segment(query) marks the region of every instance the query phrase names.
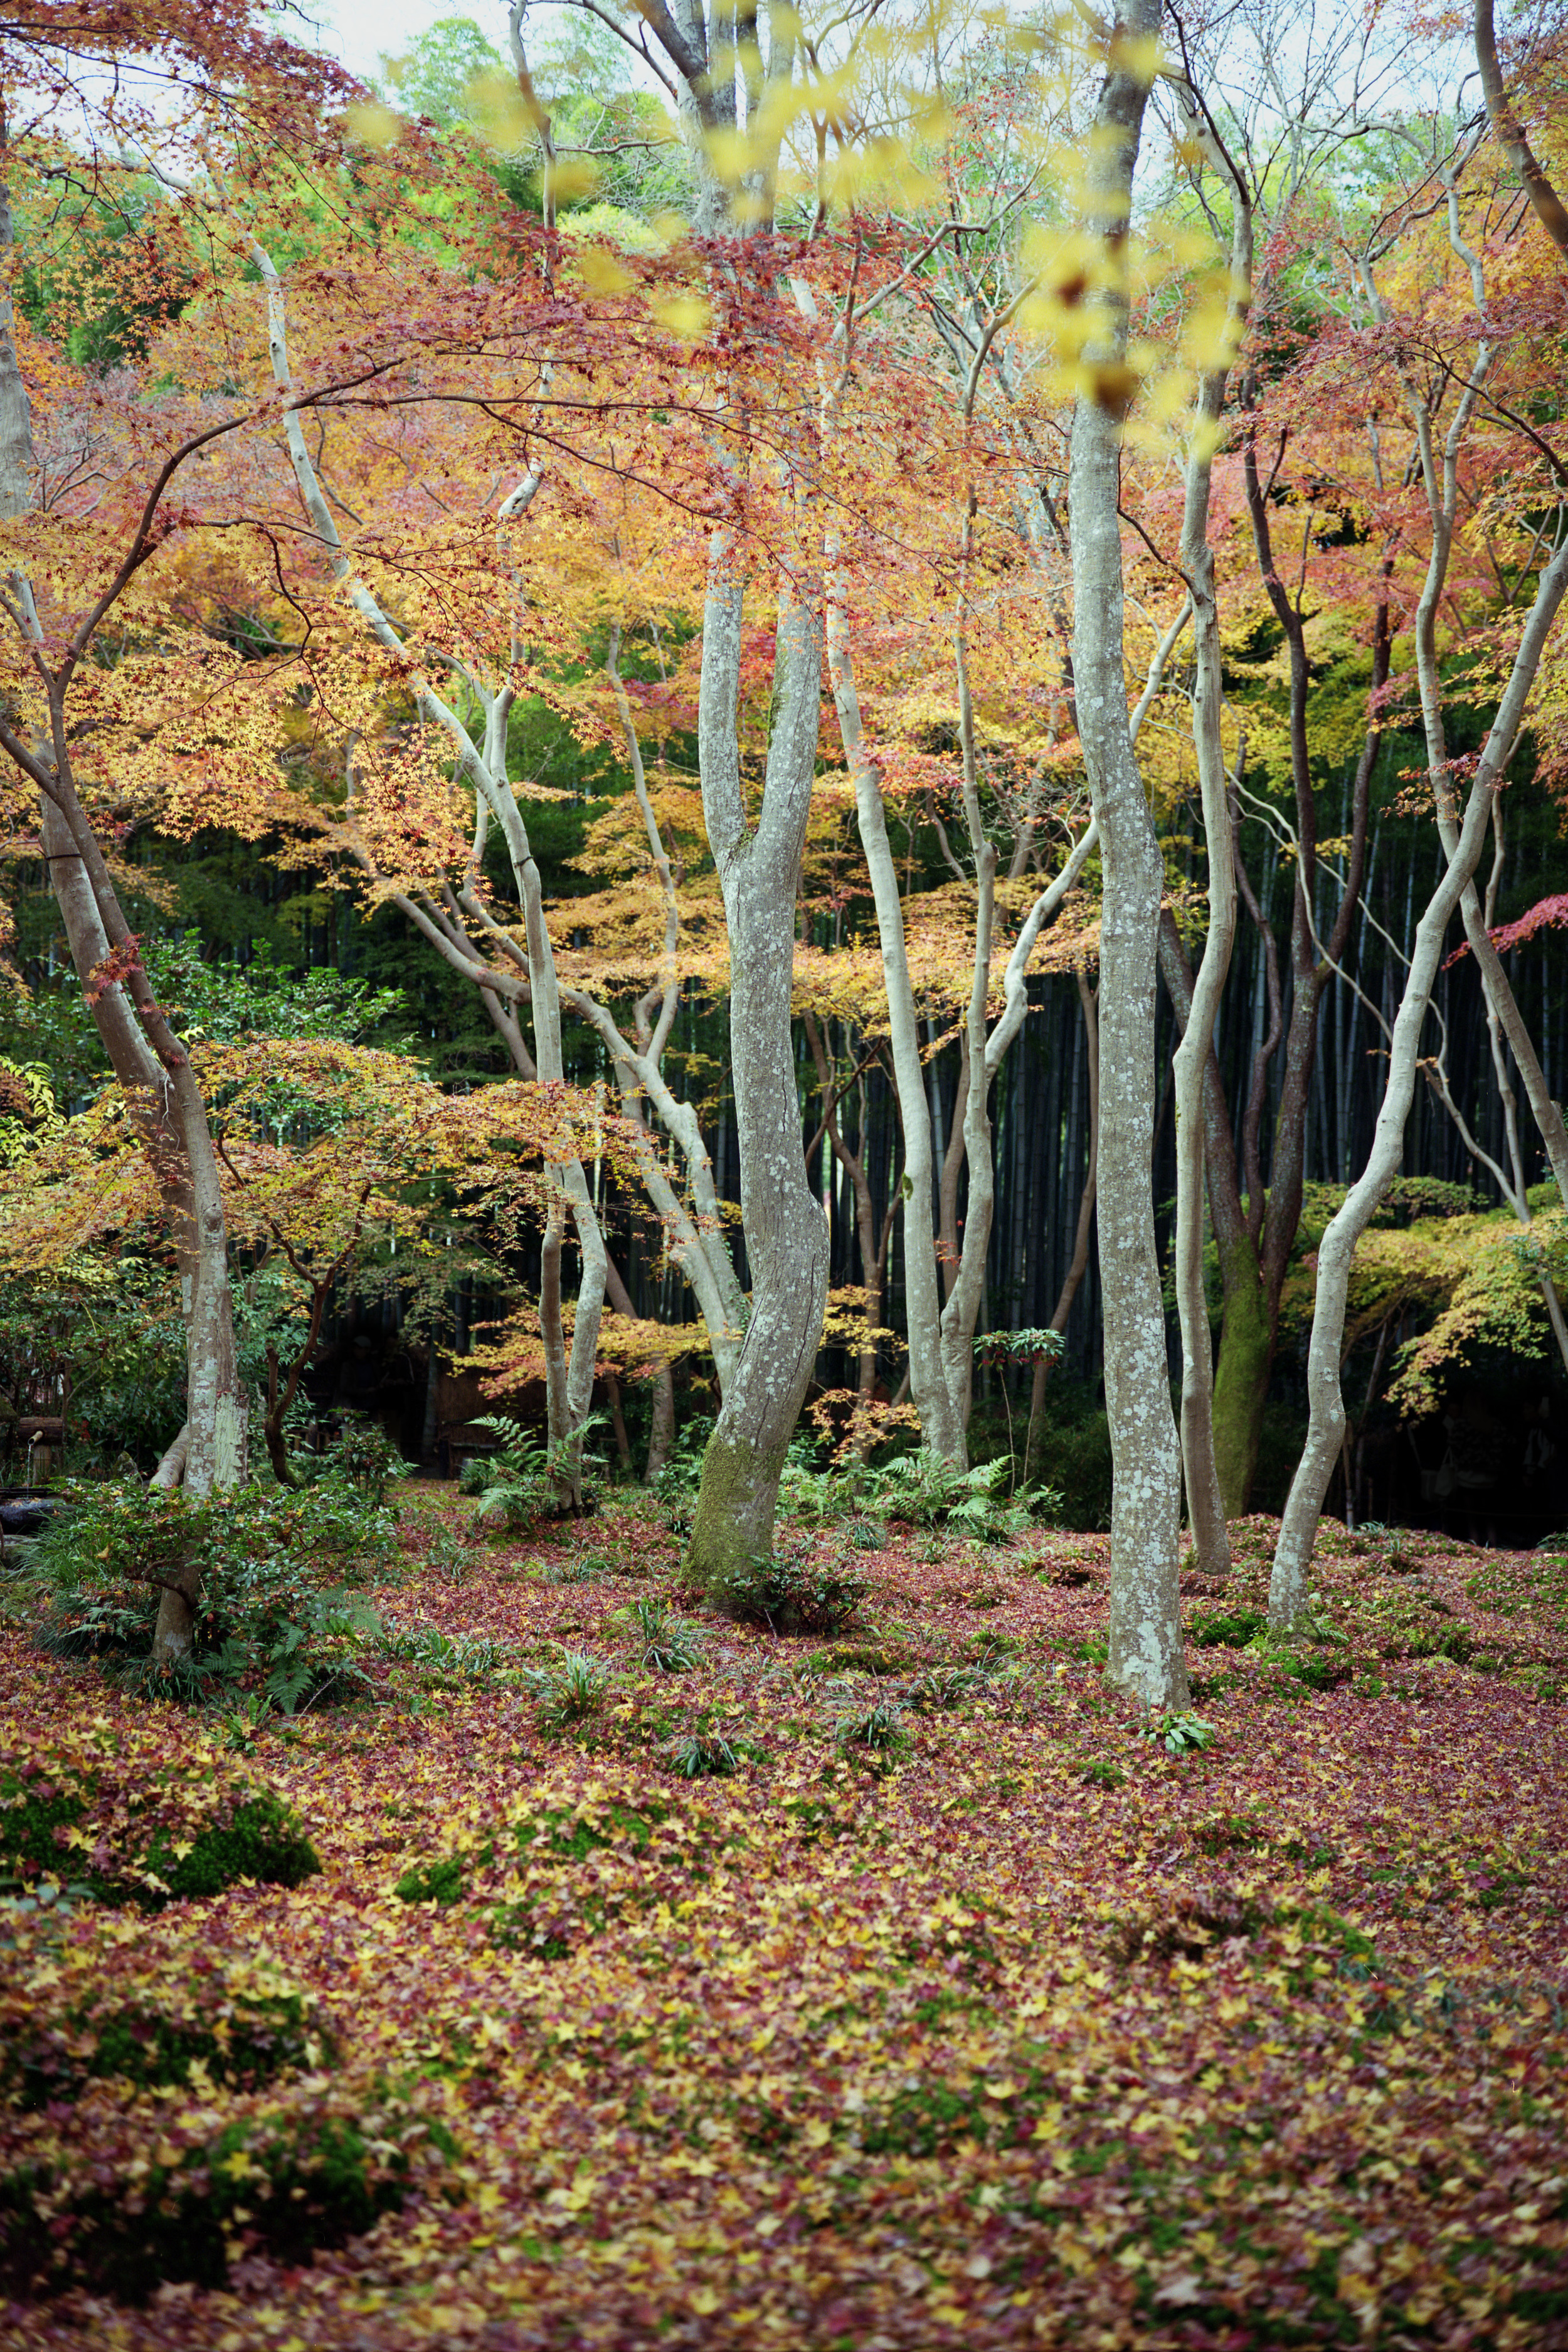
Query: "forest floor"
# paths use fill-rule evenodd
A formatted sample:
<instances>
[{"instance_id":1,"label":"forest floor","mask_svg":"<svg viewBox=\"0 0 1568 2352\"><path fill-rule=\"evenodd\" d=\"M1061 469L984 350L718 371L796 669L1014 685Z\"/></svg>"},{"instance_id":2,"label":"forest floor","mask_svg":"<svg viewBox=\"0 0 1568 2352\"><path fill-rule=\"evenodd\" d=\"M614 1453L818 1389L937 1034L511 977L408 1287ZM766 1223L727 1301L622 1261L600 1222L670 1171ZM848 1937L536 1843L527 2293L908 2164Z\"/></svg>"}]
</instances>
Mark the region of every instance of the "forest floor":
<instances>
[{"instance_id":1,"label":"forest floor","mask_svg":"<svg viewBox=\"0 0 1568 2352\"><path fill-rule=\"evenodd\" d=\"M27 2102L12 2063L0 2150L0 2223L43 2217L0 2276L6 2347L363 2352L404 2346L934 2352L948 2347L1568 2346L1568 1561L1323 1529L1320 1638L1296 1654L1254 1648L1274 1527L1245 1522L1229 1585L1188 1593L1196 1727L1148 1727L1100 1681L1108 1539L1047 1533L987 1551L911 1529L851 1556L841 1528L796 1538L866 1573L860 1622L837 1637L785 1639L706 1618L693 1671L647 1666L628 1604L675 1592L678 1544L651 1505L625 1504L542 1541L440 1544L472 1511L448 1486L404 1495L403 1567L371 1597L405 1640L374 1703L261 1727L131 1700L91 1669L46 1659L16 1625L0 1644L5 1753L32 1740L43 1769L80 1727L128 1756L250 1773L299 1808L321 1866L295 1888L248 1885L146 1916L83 1903L0 1918L11 2037L50 2021L78 2055L77 2088ZM156 2284L139 2302L86 2287L38 2297L27 2276L82 2219L123 2256L143 2229ZM145 2050L198 2054L159 2071L110 2053L116 2018Z\"/></svg>"}]
</instances>

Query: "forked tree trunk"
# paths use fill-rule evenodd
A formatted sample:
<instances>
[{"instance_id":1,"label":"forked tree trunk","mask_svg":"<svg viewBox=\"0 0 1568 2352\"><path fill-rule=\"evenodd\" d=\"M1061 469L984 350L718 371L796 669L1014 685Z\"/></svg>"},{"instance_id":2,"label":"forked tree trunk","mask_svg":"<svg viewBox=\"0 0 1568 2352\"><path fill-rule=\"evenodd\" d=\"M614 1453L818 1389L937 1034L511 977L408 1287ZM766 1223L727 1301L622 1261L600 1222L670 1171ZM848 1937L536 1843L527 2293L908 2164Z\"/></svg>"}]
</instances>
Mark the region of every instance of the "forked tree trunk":
<instances>
[{"instance_id":1,"label":"forked tree trunk","mask_svg":"<svg viewBox=\"0 0 1568 2352\"><path fill-rule=\"evenodd\" d=\"M225 1213L205 1108L187 1058L171 1037L155 1053L124 985L94 982L111 953L100 905L102 889L113 890L105 872L95 888L96 844L81 848L87 821L72 825L60 807L46 796L41 817L43 845L73 961L89 997L95 1025L126 1098L132 1125L152 1164L177 1259L186 1343L186 1422L181 1468L186 1490L200 1498L239 1483L246 1474L247 1408L235 1350ZM152 1657L165 1666L190 1654L200 1590L194 1565L162 1591Z\"/></svg>"},{"instance_id":2,"label":"forked tree trunk","mask_svg":"<svg viewBox=\"0 0 1568 2352\"><path fill-rule=\"evenodd\" d=\"M1318 1252L1317 1290L1309 1356L1310 1430L1287 1504L1271 1575L1269 1622L1281 1630L1294 1626L1305 1608L1309 1568L1325 1495L1342 1447L1346 1427L1340 1370L1349 1277L1354 1248L1399 1164L1416 1075L1421 1034L1447 926L1479 861L1495 797L1516 741L1526 702L1553 621L1568 586L1568 539L1543 571L1498 712L1480 758L1448 864L1419 924L1389 1052L1387 1085L1367 1166L1328 1227Z\"/></svg>"},{"instance_id":3,"label":"forked tree trunk","mask_svg":"<svg viewBox=\"0 0 1568 2352\"><path fill-rule=\"evenodd\" d=\"M1113 1463L1109 1679L1149 1706L1185 1705L1188 1696L1178 1591L1180 1479L1177 1435L1171 1403L1152 1192L1156 944L1164 869L1130 733L1124 666L1123 579L1118 509L1121 424L1132 388L1127 363L1126 252L1131 183L1160 19L1160 0L1134 0L1116 16L1111 60L1097 105L1085 166L1093 313L1072 433L1068 497L1075 598L1073 656L1079 723L1104 862L1100 1011L1101 1049L1099 1216L1106 1395Z\"/></svg>"},{"instance_id":4,"label":"forked tree trunk","mask_svg":"<svg viewBox=\"0 0 1568 2352\"><path fill-rule=\"evenodd\" d=\"M179 1267L187 1356L187 1421L159 1470L201 1496L238 1482L246 1471L247 1410L235 1355L223 1200L205 1109L187 1055L151 996L99 842L82 810L70 764L66 705L69 670L57 676L26 579L12 575L17 623L27 634L51 704L51 735L30 753L13 743L14 760L39 786L41 842L69 948L103 1046L126 1097L132 1126L153 1167ZM33 452L29 405L17 362L10 303L0 299L0 515L20 516L31 503ZM197 1591L195 1569L162 1593L153 1654L155 1663L173 1664L193 1646ZM0 175L0 253L12 247L9 198ZM126 980L100 981L112 949L126 958Z\"/></svg>"},{"instance_id":5,"label":"forked tree trunk","mask_svg":"<svg viewBox=\"0 0 1568 2352\"><path fill-rule=\"evenodd\" d=\"M828 1279L828 1233L804 1165L791 1017L796 899L816 751L822 677L821 623L802 581L779 574L773 719L762 807L753 827L746 823L736 727L744 588L727 534L718 531L711 544L701 659L699 744L705 822L721 883L730 940L731 1073L739 1143L742 1226L754 1288L744 1339L704 1461L687 1565L695 1582L719 1598L752 1559L771 1555L779 1481L819 1346Z\"/></svg>"}]
</instances>

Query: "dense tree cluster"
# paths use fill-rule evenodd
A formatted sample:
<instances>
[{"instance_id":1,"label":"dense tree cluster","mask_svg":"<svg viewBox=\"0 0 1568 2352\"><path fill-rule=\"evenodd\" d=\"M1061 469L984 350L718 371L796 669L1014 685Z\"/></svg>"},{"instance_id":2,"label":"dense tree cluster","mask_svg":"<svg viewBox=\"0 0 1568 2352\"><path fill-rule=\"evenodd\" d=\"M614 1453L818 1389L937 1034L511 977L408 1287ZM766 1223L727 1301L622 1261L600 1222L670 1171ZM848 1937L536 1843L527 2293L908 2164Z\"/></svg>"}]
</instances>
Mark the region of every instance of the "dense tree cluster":
<instances>
[{"instance_id":1,"label":"dense tree cluster","mask_svg":"<svg viewBox=\"0 0 1568 2352\"><path fill-rule=\"evenodd\" d=\"M381 1300L425 1374L401 1437L434 1451L443 1363L539 1399L562 1506L579 1506L594 1407L647 1421L656 1474L686 1405L711 1404L687 1571L713 1594L771 1549L779 1482L804 1412L855 1459L913 1440L956 1475L1003 1446L1110 1528L1110 1678L1151 1706L1186 1698L1177 1588L1184 1512L1199 1569L1226 1573L1230 1524L1264 1495L1285 1513L1268 1606L1279 1629L1300 1621L1320 1512L1397 1507L1396 1419L1485 1451L1463 1380L1506 1355L1549 1428L1567 1376L1562 797L1567 770L1560 28L1432 26L1415 13L1289 27L1270 10L897 24L869 0L816 31L805 16L594 11L541 52L515 0L495 41L454 20L363 91L252 12L27 7L2 28L10 298L0 344L1 693L12 1005L1 1106L12 1438L62 1401L71 1308L118 1255L149 1383L145 1467L199 1499L234 1486L256 1448L289 1479L287 1433L346 1299ZM198 1592L164 1586L156 1653L188 1650Z\"/></svg>"}]
</instances>

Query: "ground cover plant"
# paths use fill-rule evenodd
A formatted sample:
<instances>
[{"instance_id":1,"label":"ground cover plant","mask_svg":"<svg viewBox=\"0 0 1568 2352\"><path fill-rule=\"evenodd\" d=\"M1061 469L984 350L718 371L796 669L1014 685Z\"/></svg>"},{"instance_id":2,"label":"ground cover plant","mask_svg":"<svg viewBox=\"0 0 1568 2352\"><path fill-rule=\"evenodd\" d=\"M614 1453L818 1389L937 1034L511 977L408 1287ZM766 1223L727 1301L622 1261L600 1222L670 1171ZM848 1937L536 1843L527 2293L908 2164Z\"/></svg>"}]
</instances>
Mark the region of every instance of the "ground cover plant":
<instances>
[{"instance_id":1,"label":"ground cover plant","mask_svg":"<svg viewBox=\"0 0 1568 2352\"><path fill-rule=\"evenodd\" d=\"M985 1550L897 1525L861 1549L851 1630L785 1633L679 1598L679 1552L651 1501L472 1544L472 1501L428 1486L407 1494L398 1563L368 1570L383 1633L355 1704L255 1718L237 1756L221 1709L153 1703L33 1640L44 1594L18 1579L1 1663L7 1727L0 1824L55 1803L54 1850L10 1834L0 2025L2 2340L32 2347L774 2346L1552 2346L1568 2330L1566 1564L1323 1524L1310 1633L1284 1643L1265 1626L1271 1522L1241 1522L1232 1579L1186 1578L1194 1702L1187 1715L1141 1715L1100 1676L1109 1539L1037 1531ZM176 1855L262 1790L296 1839L289 1866L126 1897L106 1851L142 1853L134 1790ZM799 1590L844 1563L832 1525L795 1535Z\"/></svg>"}]
</instances>

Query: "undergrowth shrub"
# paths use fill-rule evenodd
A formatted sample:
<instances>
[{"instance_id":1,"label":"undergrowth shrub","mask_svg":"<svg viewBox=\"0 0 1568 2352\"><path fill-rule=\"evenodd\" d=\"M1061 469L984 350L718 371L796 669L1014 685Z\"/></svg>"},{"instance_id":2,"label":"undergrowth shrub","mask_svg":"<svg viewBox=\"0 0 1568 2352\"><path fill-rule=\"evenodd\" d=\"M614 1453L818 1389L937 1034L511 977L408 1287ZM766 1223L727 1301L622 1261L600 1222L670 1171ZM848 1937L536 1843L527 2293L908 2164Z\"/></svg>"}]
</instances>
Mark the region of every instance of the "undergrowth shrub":
<instances>
[{"instance_id":1,"label":"undergrowth shrub","mask_svg":"<svg viewBox=\"0 0 1568 2352\"><path fill-rule=\"evenodd\" d=\"M497 1451L465 1463L460 1490L479 1496L476 1523L486 1528L510 1534L525 1533L542 1519L563 1516L565 1484L561 1456L565 1447L544 1444L521 1424L507 1415L496 1414L480 1418L474 1425L492 1431L500 1440ZM584 1454L581 1461L584 1500L590 1493L589 1469L593 1466ZM603 1417L595 1414L583 1426L576 1442L580 1444Z\"/></svg>"},{"instance_id":2,"label":"undergrowth shrub","mask_svg":"<svg viewBox=\"0 0 1568 2352\"><path fill-rule=\"evenodd\" d=\"M641 1666L659 1673L679 1674L692 1671L699 1663L703 1630L695 1624L674 1614L667 1603L658 1600L643 1600L632 1603L621 1613L637 1645Z\"/></svg>"},{"instance_id":3,"label":"undergrowth shrub","mask_svg":"<svg viewBox=\"0 0 1568 2352\"><path fill-rule=\"evenodd\" d=\"M257 1693L282 1714L353 1696L369 1686L361 1654L380 1634L379 1618L356 1587L387 1566L396 1552L394 1515L343 1482L329 1476L300 1491L254 1484L200 1500L133 1483L78 1485L33 1546L31 1567L47 1594L40 1641L55 1655L93 1657L109 1670L174 1697L212 1697L221 1691ZM173 1673L149 1668L148 1658L162 1584L193 1566L201 1580L195 1649L186 1667Z\"/></svg>"},{"instance_id":4,"label":"undergrowth shrub","mask_svg":"<svg viewBox=\"0 0 1568 2352\"><path fill-rule=\"evenodd\" d=\"M604 1664L582 1653L568 1653L548 1665L526 1668L523 1672L523 1683L537 1701L539 1727L547 1731L562 1731L588 1719L602 1710L611 1687L611 1678Z\"/></svg>"},{"instance_id":5,"label":"undergrowth shrub","mask_svg":"<svg viewBox=\"0 0 1568 2352\"><path fill-rule=\"evenodd\" d=\"M1053 1517L1059 1511L1062 1496L1053 1489L1037 1488L1008 1492L1014 1465L1006 1454L961 1471L928 1448L923 1447L860 1474L858 1495L867 1508L917 1526L938 1527L984 1541L997 1541L1026 1531L1038 1517Z\"/></svg>"},{"instance_id":6,"label":"undergrowth shrub","mask_svg":"<svg viewBox=\"0 0 1568 2352\"><path fill-rule=\"evenodd\" d=\"M796 1557L768 1558L758 1555L728 1576L709 1596L722 1612L744 1622L760 1624L779 1634L829 1634L847 1630L855 1621L869 1592L868 1581L858 1568L847 1562Z\"/></svg>"},{"instance_id":7,"label":"undergrowth shrub","mask_svg":"<svg viewBox=\"0 0 1568 2352\"><path fill-rule=\"evenodd\" d=\"M327 1474L378 1506L384 1504L389 1485L410 1475L410 1468L384 1427L363 1415L346 1416L340 1433L327 1455Z\"/></svg>"}]
</instances>

